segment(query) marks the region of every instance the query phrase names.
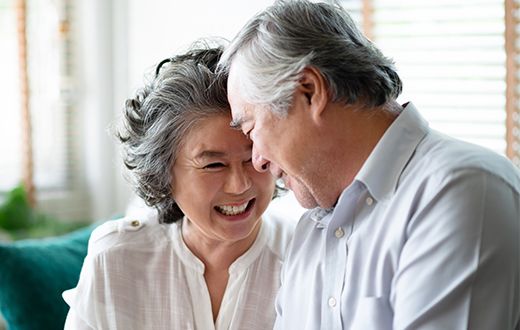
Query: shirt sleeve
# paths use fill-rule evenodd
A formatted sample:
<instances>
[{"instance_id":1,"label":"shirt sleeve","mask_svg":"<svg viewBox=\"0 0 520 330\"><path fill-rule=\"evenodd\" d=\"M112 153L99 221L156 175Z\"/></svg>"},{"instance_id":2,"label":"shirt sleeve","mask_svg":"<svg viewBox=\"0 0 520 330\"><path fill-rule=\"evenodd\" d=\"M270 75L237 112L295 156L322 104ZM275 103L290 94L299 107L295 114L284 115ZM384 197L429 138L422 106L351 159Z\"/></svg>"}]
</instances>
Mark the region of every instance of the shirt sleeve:
<instances>
[{"instance_id":1,"label":"shirt sleeve","mask_svg":"<svg viewBox=\"0 0 520 330\"><path fill-rule=\"evenodd\" d=\"M95 274L100 273L93 268L95 268L96 262L88 255L84 262L84 263L77 286L74 288L63 293L63 297L65 301L70 307L65 326L65 329L96 329L99 325L96 321L96 314L100 314L96 310L99 306L99 298L96 293L100 290L96 286L100 283L102 283L103 278L97 278Z\"/></svg>"},{"instance_id":2,"label":"shirt sleeve","mask_svg":"<svg viewBox=\"0 0 520 330\"><path fill-rule=\"evenodd\" d=\"M83 320L77 316L74 310L70 309L67 315L66 321L65 323L64 330L94 330L94 328L90 326Z\"/></svg>"},{"instance_id":3,"label":"shirt sleeve","mask_svg":"<svg viewBox=\"0 0 520 330\"><path fill-rule=\"evenodd\" d=\"M273 330L281 330L283 329L282 320L282 302L280 302L284 299L283 296L283 290L278 290L275 300L275 310L276 314L275 323L273 327ZM282 265L282 269L280 273L280 284L283 285L284 279L284 268Z\"/></svg>"},{"instance_id":4,"label":"shirt sleeve","mask_svg":"<svg viewBox=\"0 0 520 330\"><path fill-rule=\"evenodd\" d=\"M107 305L105 301L110 300L109 292L105 289L105 264L103 256L105 251L118 242L118 221L108 221L95 229L90 237L88 245L88 252L83 264L78 282L76 287L70 290L65 291L62 295L64 300L70 307L65 326L65 329L93 329L106 328L105 324L109 324L106 318Z\"/></svg>"},{"instance_id":5,"label":"shirt sleeve","mask_svg":"<svg viewBox=\"0 0 520 330\"><path fill-rule=\"evenodd\" d=\"M499 178L484 171L467 169L427 183L417 200L416 209L407 227L406 240L404 244L393 283L391 295L391 301L394 311L394 329L514 329L520 317L519 295L520 289L519 270L520 200L518 191Z\"/></svg>"}]
</instances>

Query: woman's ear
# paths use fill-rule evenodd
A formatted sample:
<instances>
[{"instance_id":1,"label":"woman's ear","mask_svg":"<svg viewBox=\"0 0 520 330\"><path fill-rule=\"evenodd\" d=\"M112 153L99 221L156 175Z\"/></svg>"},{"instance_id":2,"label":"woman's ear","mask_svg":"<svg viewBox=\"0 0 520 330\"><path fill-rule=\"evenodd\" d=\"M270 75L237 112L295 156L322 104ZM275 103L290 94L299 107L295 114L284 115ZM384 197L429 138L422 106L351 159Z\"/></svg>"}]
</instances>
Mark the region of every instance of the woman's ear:
<instances>
[{"instance_id":1,"label":"woman's ear","mask_svg":"<svg viewBox=\"0 0 520 330\"><path fill-rule=\"evenodd\" d=\"M302 72L299 80L298 91L303 94L307 101L307 104L314 120L320 120L321 116L327 105L328 101L328 86L321 72L316 67L307 67Z\"/></svg>"}]
</instances>

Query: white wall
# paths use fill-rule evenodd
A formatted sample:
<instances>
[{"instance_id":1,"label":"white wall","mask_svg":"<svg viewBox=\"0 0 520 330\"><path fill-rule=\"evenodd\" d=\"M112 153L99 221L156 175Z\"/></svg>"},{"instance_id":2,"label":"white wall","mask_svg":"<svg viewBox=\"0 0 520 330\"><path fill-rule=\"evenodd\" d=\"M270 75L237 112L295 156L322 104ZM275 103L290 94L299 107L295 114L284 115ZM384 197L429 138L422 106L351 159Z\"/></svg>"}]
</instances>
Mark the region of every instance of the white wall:
<instances>
[{"instance_id":1,"label":"white wall","mask_svg":"<svg viewBox=\"0 0 520 330\"><path fill-rule=\"evenodd\" d=\"M206 0L195 1L137 0L130 0L128 8L129 17L128 22L128 65L129 79L131 83L130 88L134 88L140 85L145 70L150 70L161 60L176 53L184 50L195 40L202 37L223 37L231 40L236 32L256 13L272 3L272 0L257 0L253 1L233 0L216 1Z\"/></svg>"}]
</instances>

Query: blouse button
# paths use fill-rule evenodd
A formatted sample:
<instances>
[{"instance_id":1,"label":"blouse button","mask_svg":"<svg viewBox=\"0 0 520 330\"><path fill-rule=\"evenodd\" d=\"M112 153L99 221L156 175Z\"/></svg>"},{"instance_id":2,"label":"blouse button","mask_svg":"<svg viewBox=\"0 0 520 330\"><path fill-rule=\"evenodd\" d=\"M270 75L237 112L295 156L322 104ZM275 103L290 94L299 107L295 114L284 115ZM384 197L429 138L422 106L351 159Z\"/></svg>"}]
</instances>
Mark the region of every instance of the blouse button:
<instances>
[{"instance_id":1,"label":"blouse button","mask_svg":"<svg viewBox=\"0 0 520 330\"><path fill-rule=\"evenodd\" d=\"M340 237L341 239L344 235L344 230L340 227L338 227L335 231L335 237L339 239Z\"/></svg>"},{"instance_id":2,"label":"blouse button","mask_svg":"<svg viewBox=\"0 0 520 330\"><path fill-rule=\"evenodd\" d=\"M336 305L336 299L334 297L330 297L328 301L328 305L331 307L335 307Z\"/></svg>"}]
</instances>

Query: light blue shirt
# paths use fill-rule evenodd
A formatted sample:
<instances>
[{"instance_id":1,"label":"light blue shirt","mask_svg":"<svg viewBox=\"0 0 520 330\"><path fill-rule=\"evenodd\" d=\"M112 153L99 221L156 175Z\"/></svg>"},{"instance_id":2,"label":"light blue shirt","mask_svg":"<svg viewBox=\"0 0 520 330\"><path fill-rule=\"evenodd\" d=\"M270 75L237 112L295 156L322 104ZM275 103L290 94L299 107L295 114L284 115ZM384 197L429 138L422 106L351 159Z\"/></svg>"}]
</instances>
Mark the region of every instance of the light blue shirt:
<instances>
[{"instance_id":1,"label":"light blue shirt","mask_svg":"<svg viewBox=\"0 0 520 330\"><path fill-rule=\"evenodd\" d=\"M380 140L351 185L344 190L333 210L314 209L306 213L299 222L282 274L282 285L277 298L277 318L275 330L352 329L515 329L520 329L520 173L506 158L482 148L444 136L431 129L410 102Z\"/></svg>"}]
</instances>

